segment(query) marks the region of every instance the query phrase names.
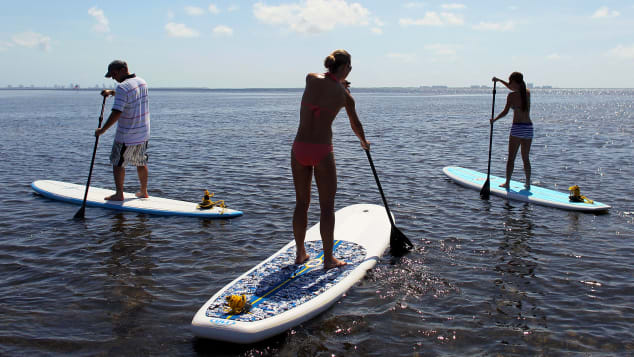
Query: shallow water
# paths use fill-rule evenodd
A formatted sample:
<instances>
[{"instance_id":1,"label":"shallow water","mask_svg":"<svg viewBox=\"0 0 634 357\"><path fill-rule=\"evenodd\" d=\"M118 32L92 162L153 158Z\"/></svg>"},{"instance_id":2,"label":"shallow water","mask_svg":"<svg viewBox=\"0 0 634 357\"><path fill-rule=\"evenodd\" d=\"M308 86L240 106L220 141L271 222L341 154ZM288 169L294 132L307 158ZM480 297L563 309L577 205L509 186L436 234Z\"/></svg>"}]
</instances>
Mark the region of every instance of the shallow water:
<instances>
[{"instance_id":1,"label":"shallow water","mask_svg":"<svg viewBox=\"0 0 634 357\"><path fill-rule=\"evenodd\" d=\"M578 183L582 194L613 206L608 214L577 213L493 198L487 201L479 199L478 192L455 185L441 173L444 166L455 165L486 171L492 93L483 89L392 89L388 90L354 90L358 111L372 146L373 158L398 227L413 241L417 249L398 261L388 255L330 310L288 332L254 345L241 346L193 338L188 326L194 313L217 290L292 240L291 219L294 195L289 164L290 147L295 133L301 90L249 90L215 91L151 90L152 136L150 143L150 195L198 202L206 188L246 215L232 220L207 220L126 213L87 207L85 221L71 220L79 206L48 200L31 192L30 183L41 178L85 184L101 102L96 91L0 90L0 133L2 198L0 218L0 354L5 355L319 355L434 355L631 354L634 350L634 280L631 266L634 249L633 131L634 90L534 89L532 115L536 130L531 153L534 185L563 191ZM334 125L338 178L337 209L355 203L382 203L366 158L342 112ZM492 174L503 177L511 117L495 122ZM92 185L113 188L108 158L113 130L100 139ZM316 193L308 216L312 226L319 218ZM137 190L136 174L129 170L126 191ZM514 179L523 180L522 163L518 157ZM501 110L506 92L498 90L496 113Z\"/></svg>"}]
</instances>

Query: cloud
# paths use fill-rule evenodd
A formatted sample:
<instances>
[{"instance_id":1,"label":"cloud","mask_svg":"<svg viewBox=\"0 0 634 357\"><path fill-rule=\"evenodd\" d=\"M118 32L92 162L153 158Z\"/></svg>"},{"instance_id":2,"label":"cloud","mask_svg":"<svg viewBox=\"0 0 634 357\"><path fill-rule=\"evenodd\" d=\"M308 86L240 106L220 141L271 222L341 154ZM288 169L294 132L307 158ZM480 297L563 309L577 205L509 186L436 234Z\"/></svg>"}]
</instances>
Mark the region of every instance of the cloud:
<instances>
[{"instance_id":1,"label":"cloud","mask_svg":"<svg viewBox=\"0 0 634 357\"><path fill-rule=\"evenodd\" d=\"M103 10L96 7L93 7L88 10L88 14L94 17L97 22L93 27L93 31L100 33L110 33L109 21L104 14Z\"/></svg>"},{"instance_id":2,"label":"cloud","mask_svg":"<svg viewBox=\"0 0 634 357\"><path fill-rule=\"evenodd\" d=\"M372 20L375 26L371 28L371 32L372 32L377 35L382 35L383 33L383 29L381 28L385 26L385 23L377 17Z\"/></svg>"},{"instance_id":3,"label":"cloud","mask_svg":"<svg viewBox=\"0 0 634 357\"><path fill-rule=\"evenodd\" d=\"M19 33L12 36L12 40L13 44L24 47L31 48L37 47L45 51L49 51L51 47L50 44L51 40L50 37L38 33L32 32L22 32L24 33Z\"/></svg>"},{"instance_id":4,"label":"cloud","mask_svg":"<svg viewBox=\"0 0 634 357\"><path fill-rule=\"evenodd\" d=\"M228 12L231 12L239 10L239 6L237 5L230 5L227 9Z\"/></svg>"},{"instance_id":5,"label":"cloud","mask_svg":"<svg viewBox=\"0 0 634 357\"><path fill-rule=\"evenodd\" d=\"M218 14L220 11L216 5L214 4L210 4L208 7L208 11L213 14Z\"/></svg>"},{"instance_id":6,"label":"cloud","mask_svg":"<svg viewBox=\"0 0 634 357\"><path fill-rule=\"evenodd\" d=\"M401 62L405 62L409 63L414 62L416 58L414 54L402 53L387 53L386 56L388 59L395 60Z\"/></svg>"},{"instance_id":7,"label":"cloud","mask_svg":"<svg viewBox=\"0 0 634 357\"><path fill-rule=\"evenodd\" d=\"M175 16L174 12L170 10L168 10L167 15L168 20L170 20L174 18Z\"/></svg>"},{"instance_id":8,"label":"cloud","mask_svg":"<svg viewBox=\"0 0 634 357\"><path fill-rule=\"evenodd\" d=\"M431 45L426 45L425 44L424 49L430 52L434 55L439 56L452 56L456 55L456 46L447 44L429 44Z\"/></svg>"},{"instance_id":9,"label":"cloud","mask_svg":"<svg viewBox=\"0 0 634 357\"><path fill-rule=\"evenodd\" d=\"M9 48L14 46L14 44L10 42L7 42L4 41L0 42L0 52L3 51L7 50Z\"/></svg>"},{"instance_id":10,"label":"cloud","mask_svg":"<svg viewBox=\"0 0 634 357\"><path fill-rule=\"evenodd\" d=\"M559 60L563 58L562 56L556 53L553 53L548 55L545 57L549 60Z\"/></svg>"},{"instance_id":11,"label":"cloud","mask_svg":"<svg viewBox=\"0 0 634 357\"><path fill-rule=\"evenodd\" d=\"M514 29L515 25L516 24L512 21L506 21L508 22L501 23L481 22L478 24L473 26L473 29L477 30L488 31L510 31Z\"/></svg>"},{"instance_id":12,"label":"cloud","mask_svg":"<svg viewBox=\"0 0 634 357\"><path fill-rule=\"evenodd\" d=\"M408 8L421 8L425 6L425 3L421 2L408 2L404 4L403 3L403 7Z\"/></svg>"},{"instance_id":13,"label":"cloud","mask_svg":"<svg viewBox=\"0 0 634 357\"><path fill-rule=\"evenodd\" d=\"M181 24L170 22L164 25L169 37L176 37L187 38L198 37L199 33L195 30L188 28L185 24Z\"/></svg>"},{"instance_id":14,"label":"cloud","mask_svg":"<svg viewBox=\"0 0 634 357\"><path fill-rule=\"evenodd\" d=\"M613 58L624 60L634 60L634 45L628 46L619 45L614 48L609 50L606 55Z\"/></svg>"},{"instance_id":15,"label":"cloud","mask_svg":"<svg viewBox=\"0 0 634 357\"><path fill-rule=\"evenodd\" d=\"M441 12L440 14L434 11L427 11L424 17L419 19L403 18L398 21L401 26L433 26L456 25L463 25L464 23L463 16L448 12Z\"/></svg>"},{"instance_id":16,"label":"cloud","mask_svg":"<svg viewBox=\"0 0 634 357\"><path fill-rule=\"evenodd\" d=\"M443 4L440 6L444 9L449 10L461 10L467 7L463 4L452 3L450 4Z\"/></svg>"},{"instance_id":17,"label":"cloud","mask_svg":"<svg viewBox=\"0 0 634 357\"><path fill-rule=\"evenodd\" d=\"M603 6L596 10L592 16L590 17L595 18L611 18L619 16L620 14L619 12L615 10L611 10L607 7Z\"/></svg>"},{"instance_id":18,"label":"cloud","mask_svg":"<svg viewBox=\"0 0 634 357\"><path fill-rule=\"evenodd\" d=\"M297 3L283 4L276 6L269 6L261 2L254 4L253 9L254 16L261 22L266 24L286 26L291 30L300 33L319 33L333 30L337 25L368 25L369 21L370 11L358 3L349 3L345 0L307 0Z\"/></svg>"},{"instance_id":19,"label":"cloud","mask_svg":"<svg viewBox=\"0 0 634 357\"><path fill-rule=\"evenodd\" d=\"M203 8L192 6L186 6L184 9L186 13L187 14L191 16L199 16L204 14L205 12Z\"/></svg>"},{"instance_id":20,"label":"cloud","mask_svg":"<svg viewBox=\"0 0 634 357\"><path fill-rule=\"evenodd\" d=\"M221 25L217 25L213 30L213 35L218 37L222 36L229 37L233 35L233 29L227 26Z\"/></svg>"}]
</instances>

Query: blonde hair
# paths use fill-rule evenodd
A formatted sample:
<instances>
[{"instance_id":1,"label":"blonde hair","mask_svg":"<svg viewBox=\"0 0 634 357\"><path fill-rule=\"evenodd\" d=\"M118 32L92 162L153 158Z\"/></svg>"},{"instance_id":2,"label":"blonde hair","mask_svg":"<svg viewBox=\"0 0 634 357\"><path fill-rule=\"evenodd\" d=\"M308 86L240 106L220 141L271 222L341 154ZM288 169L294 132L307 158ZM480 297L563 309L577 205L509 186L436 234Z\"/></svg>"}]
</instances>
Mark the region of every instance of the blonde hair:
<instances>
[{"instance_id":1,"label":"blonde hair","mask_svg":"<svg viewBox=\"0 0 634 357\"><path fill-rule=\"evenodd\" d=\"M351 58L350 54L346 51L342 49L334 50L330 55L326 57L324 61L324 66L330 71L328 72L334 73L340 66L348 64L351 62Z\"/></svg>"}]
</instances>

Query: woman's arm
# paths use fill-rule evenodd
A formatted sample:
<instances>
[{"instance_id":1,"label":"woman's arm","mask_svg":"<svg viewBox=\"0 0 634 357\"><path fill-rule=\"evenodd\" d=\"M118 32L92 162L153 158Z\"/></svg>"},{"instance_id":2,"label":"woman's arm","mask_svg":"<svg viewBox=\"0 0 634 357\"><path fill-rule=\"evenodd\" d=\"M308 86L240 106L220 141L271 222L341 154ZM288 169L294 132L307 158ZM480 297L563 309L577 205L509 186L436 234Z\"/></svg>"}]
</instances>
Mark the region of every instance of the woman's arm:
<instances>
[{"instance_id":1,"label":"woman's arm","mask_svg":"<svg viewBox=\"0 0 634 357\"><path fill-rule=\"evenodd\" d=\"M510 89L509 84L509 83L503 80L496 77L493 77L492 80L494 82L498 81L502 83L504 85L509 89Z\"/></svg>"},{"instance_id":2,"label":"woman's arm","mask_svg":"<svg viewBox=\"0 0 634 357\"><path fill-rule=\"evenodd\" d=\"M491 122L492 123L507 115L511 106L511 95L514 93L510 93L507 95L507 99L505 107L501 113L496 117L495 118L490 120Z\"/></svg>"},{"instance_id":3,"label":"woman's arm","mask_svg":"<svg viewBox=\"0 0 634 357\"><path fill-rule=\"evenodd\" d=\"M362 124L361 123L356 112L355 102L352 96L351 96L347 90L345 93L345 108L350 121L350 124L353 131L359 139L361 143L362 148L369 151L370 143L366 140Z\"/></svg>"}]
</instances>

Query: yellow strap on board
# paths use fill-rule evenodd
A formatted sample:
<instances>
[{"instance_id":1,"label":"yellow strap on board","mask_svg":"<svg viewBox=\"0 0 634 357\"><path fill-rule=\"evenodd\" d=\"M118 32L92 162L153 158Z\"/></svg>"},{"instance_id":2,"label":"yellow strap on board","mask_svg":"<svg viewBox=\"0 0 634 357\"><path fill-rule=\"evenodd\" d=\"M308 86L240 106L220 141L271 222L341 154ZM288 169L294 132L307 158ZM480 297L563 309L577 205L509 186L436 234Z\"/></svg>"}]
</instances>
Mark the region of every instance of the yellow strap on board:
<instances>
[{"instance_id":1,"label":"yellow strap on board","mask_svg":"<svg viewBox=\"0 0 634 357\"><path fill-rule=\"evenodd\" d=\"M594 201L580 194L580 189L578 185L574 185L569 187L570 195L570 199L573 201L580 202L584 202L589 204L593 204L595 202Z\"/></svg>"}]
</instances>

